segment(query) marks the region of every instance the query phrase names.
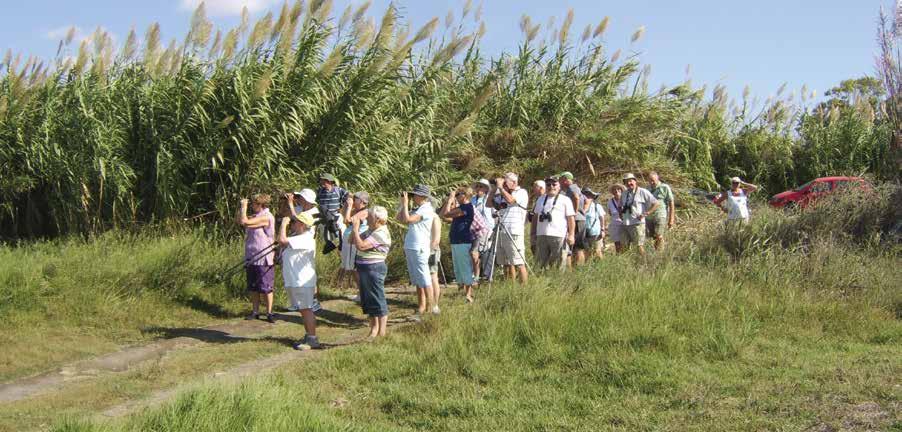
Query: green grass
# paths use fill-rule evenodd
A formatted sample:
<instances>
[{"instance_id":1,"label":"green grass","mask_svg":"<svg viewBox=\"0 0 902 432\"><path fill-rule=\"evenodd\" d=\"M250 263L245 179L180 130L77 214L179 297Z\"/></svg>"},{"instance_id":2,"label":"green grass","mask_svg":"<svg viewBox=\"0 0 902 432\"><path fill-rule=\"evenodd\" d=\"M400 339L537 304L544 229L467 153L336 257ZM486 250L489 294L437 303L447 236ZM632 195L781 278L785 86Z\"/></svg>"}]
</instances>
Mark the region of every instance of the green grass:
<instances>
[{"instance_id":1,"label":"green grass","mask_svg":"<svg viewBox=\"0 0 902 432\"><path fill-rule=\"evenodd\" d=\"M653 256L646 265L631 257L612 257L573 274L536 276L527 288L502 283L479 291L476 305L457 304L423 325L396 333L386 341L343 350L235 385L210 385L187 393L168 405L116 422L94 423L73 417L59 424L57 430L387 430L798 430L824 424L836 427L856 421L856 404L874 401L882 412L870 427L880 430L902 427L899 408L902 398L902 324L895 308L902 300L899 255L878 248L862 249L822 241L812 244L806 253L778 248L733 263L727 253L692 254L700 242L719 241L716 236L690 242L687 232L675 232L670 252Z\"/></svg>"}]
</instances>

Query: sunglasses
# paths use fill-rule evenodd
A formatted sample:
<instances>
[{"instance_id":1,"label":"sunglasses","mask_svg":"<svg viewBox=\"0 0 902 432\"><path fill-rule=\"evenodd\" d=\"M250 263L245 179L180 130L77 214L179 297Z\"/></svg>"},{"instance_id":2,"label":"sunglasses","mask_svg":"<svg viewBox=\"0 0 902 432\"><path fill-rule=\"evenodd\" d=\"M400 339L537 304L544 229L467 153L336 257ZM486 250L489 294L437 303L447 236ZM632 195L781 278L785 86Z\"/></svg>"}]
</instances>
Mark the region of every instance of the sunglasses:
<instances>
[{"instance_id":1,"label":"sunglasses","mask_svg":"<svg viewBox=\"0 0 902 432\"><path fill-rule=\"evenodd\" d=\"M459 192L455 194L455 197L465 196L466 194L462 192Z\"/></svg>"}]
</instances>

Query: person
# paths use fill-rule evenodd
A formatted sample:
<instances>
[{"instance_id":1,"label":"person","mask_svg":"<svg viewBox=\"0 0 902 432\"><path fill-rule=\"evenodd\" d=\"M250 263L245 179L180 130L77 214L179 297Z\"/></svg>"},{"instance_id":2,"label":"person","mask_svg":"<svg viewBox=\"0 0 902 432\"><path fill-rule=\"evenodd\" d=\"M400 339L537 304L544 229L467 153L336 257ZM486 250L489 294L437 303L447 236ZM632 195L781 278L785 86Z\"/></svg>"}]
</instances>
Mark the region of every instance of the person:
<instances>
[{"instance_id":1,"label":"person","mask_svg":"<svg viewBox=\"0 0 902 432\"><path fill-rule=\"evenodd\" d=\"M301 212L294 218L289 216L283 218L279 232L278 242L282 247L282 271L284 286L288 294L290 303L297 306L302 317L305 330L305 337L293 345L297 350L319 349L320 345L316 335L316 318L313 311L317 282L315 267L316 248L313 229L314 225L314 219L309 213ZM290 225L292 236L287 234Z\"/></svg>"},{"instance_id":2,"label":"person","mask_svg":"<svg viewBox=\"0 0 902 432\"><path fill-rule=\"evenodd\" d=\"M440 313L439 305L442 292L438 276L441 264L441 252L440 248L442 224L441 218L437 215L433 218L430 232L431 244L430 242L429 270L434 299L432 311L435 314Z\"/></svg>"},{"instance_id":3,"label":"person","mask_svg":"<svg viewBox=\"0 0 902 432\"><path fill-rule=\"evenodd\" d=\"M245 228L246 237L245 244L245 262L247 285L252 304L252 313L245 318L251 320L257 319L259 315L260 303L265 301L266 313L266 322L275 323L272 312L274 279L274 243L275 219L269 209L271 198L268 194L257 194L252 197L251 207L254 214L250 219L247 214L249 200L241 199L237 217L237 223Z\"/></svg>"},{"instance_id":4,"label":"person","mask_svg":"<svg viewBox=\"0 0 902 432\"><path fill-rule=\"evenodd\" d=\"M486 179L480 179L473 187L475 194L471 201L475 211L481 213L483 222L485 223L485 229L479 237L475 237L471 249L472 266L474 270L474 284L478 282L481 276L481 255L487 250L495 222L492 208L487 205L487 200L491 187L490 182Z\"/></svg>"},{"instance_id":5,"label":"person","mask_svg":"<svg viewBox=\"0 0 902 432\"><path fill-rule=\"evenodd\" d=\"M538 198L544 196L546 192L546 182L543 180L536 180L533 184L532 192L534 196Z\"/></svg>"},{"instance_id":6,"label":"person","mask_svg":"<svg viewBox=\"0 0 902 432\"><path fill-rule=\"evenodd\" d=\"M297 220L299 214L306 213L313 217L314 221L319 217L319 210L316 199L316 194L313 190L306 188L300 191L296 191L290 194L285 195L289 205L288 208L292 219Z\"/></svg>"},{"instance_id":7,"label":"person","mask_svg":"<svg viewBox=\"0 0 902 432\"><path fill-rule=\"evenodd\" d=\"M583 212L586 218L586 241L587 251L591 254L590 257L601 258L603 257L605 227L605 218L604 211L601 204L596 201L599 195L588 187L584 187L581 192L585 197Z\"/></svg>"},{"instance_id":8,"label":"person","mask_svg":"<svg viewBox=\"0 0 902 432\"><path fill-rule=\"evenodd\" d=\"M636 177L632 173L628 173L622 178L626 188L620 201L620 214L624 230L623 243L623 250L629 250L632 245L636 246L640 255L645 256L644 248L646 229L645 223L648 216L654 213L660 203L647 189L639 187Z\"/></svg>"},{"instance_id":9,"label":"person","mask_svg":"<svg viewBox=\"0 0 902 432\"><path fill-rule=\"evenodd\" d=\"M451 221L449 236L450 241L454 274L458 285L464 289L466 302L470 303L474 301L473 294L474 276L473 263L470 253L474 242L471 227L474 218L475 210L471 200L473 196L473 189L469 187L463 187L451 192L440 213L443 219Z\"/></svg>"},{"instance_id":10,"label":"person","mask_svg":"<svg viewBox=\"0 0 902 432\"><path fill-rule=\"evenodd\" d=\"M675 218L675 212L674 193L669 185L661 182L657 172L653 171L649 173L650 192L661 204L657 209L648 219L646 223L647 234L651 236L654 240L654 246L657 251L662 249L664 242L664 236L665 232L674 226Z\"/></svg>"},{"instance_id":11,"label":"person","mask_svg":"<svg viewBox=\"0 0 902 432\"><path fill-rule=\"evenodd\" d=\"M352 240L358 252L355 258L357 272L359 276L359 292L360 302L363 313L368 315L370 328L369 336L371 340L386 335L388 315L389 311L384 290L384 283L388 270L385 260L392 242L390 233L386 225L388 218L388 211L383 206L375 206L368 214L368 224L369 230L363 235L360 231L361 219L352 220Z\"/></svg>"},{"instance_id":12,"label":"person","mask_svg":"<svg viewBox=\"0 0 902 432\"><path fill-rule=\"evenodd\" d=\"M326 253L339 246L334 243L341 241L341 234L344 228L340 213L340 206L346 201L348 192L337 185L338 182L335 176L329 173L322 173L319 178L320 187L317 191L316 199L318 203L322 224L321 225L321 237L325 243L324 252Z\"/></svg>"},{"instance_id":13,"label":"person","mask_svg":"<svg viewBox=\"0 0 902 432\"><path fill-rule=\"evenodd\" d=\"M356 290L359 282L355 267L355 262L356 248L350 240L351 234L351 226L347 224L342 236L340 254L339 285L352 285ZM367 209L370 199L368 192L361 191L353 194L347 194L346 198L341 210L341 219L348 224L352 224L355 219L360 219L360 232L366 232L368 228L367 224L368 216L368 211Z\"/></svg>"},{"instance_id":14,"label":"person","mask_svg":"<svg viewBox=\"0 0 902 432\"><path fill-rule=\"evenodd\" d=\"M757 191L758 187L743 181L738 177L732 177L730 190L719 194L713 201L718 207L728 215L728 223L735 223L741 225L748 223L750 215L748 195Z\"/></svg>"},{"instance_id":15,"label":"person","mask_svg":"<svg viewBox=\"0 0 902 432\"><path fill-rule=\"evenodd\" d=\"M413 317L413 321L419 321L425 313L428 307L432 308L432 313L439 313L430 272L429 258L432 252L433 241L432 236L433 220L436 216L434 209L430 201L430 189L427 185L417 184L410 193L413 203L417 206L412 215L408 209L409 203L408 192L402 192L397 220L409 226L404 241L404 250L411 284L416 287L418 296L418 307L417 312Z\"/></svg>"},{"instance_id":16,"label":"person","mask_svg":"<svg viewBox=\"0 0 902 432\"><path fill-rule=\"evenodd\" d=\"M288 205L288 211L292 220L298 220L300 214L309 214L315 222L319 217L319 210L316 200L316 193L308 188L285 195ZM289 311L300 311L300 305L289 295L289 304L286 309ZM323 309L315 295L314 297L312 309L314 313L318 313ZM311 225L311 235L315 237L315 231L312 229L313 225Z\"/></svg>"},{"instance_id":17,"label":"person","mask_svg":"<svg viewBox=\"0 0 902 432\"><path fill-rule=\"evenodd\" d=\"M525 259L524 231L529 199L528 194L525 190L519 187L517 174L508 171L503 178L495 179L495 187L492 192L489 201L494 209L498 210L499 222L507 232L499 232L497 238L497 250L496 261L504 266L506 275L512 279L516 279L518 275L520 283L525 285L528 280L528 276Z\"/></svg>"},{"instance_id":18,"label":"person","mask_svg":"<svg viewBox=\"0 0 902 432\"><path fill-rule=\"evenodd\" d=\"M623 244L624 230L622 220L620 213L620 201L625 187L620 184L612 184L609 189L611 196L607 203L607 207L611 217L607 232L608 236L614 244L616 253L621 253L623 250Z\"/></svg>"},{"instance_id":19,"label":"person","mask_svg":"<svg viewBox=\"0 0 902 432\"><path fill-rule=\"evenodd\" d=\"M559 182L561 193L571 200L572 206L575 211L575 241L568 249L567 266L584 264L585 260L587 246L585 241L586 237L586 219L583 211L585 199L580 188L574 179L574 175L568 171L564 171L558 175Z\"/></svg>"},{"instance_id":20,"label":"person","mask_svg":"<svg viewBox=\"0 0 902 432\"><path fill-rule=\"evenodd\" d=\"M531 245L533 249L538 268L543 269L550 267L561 267L565 252L564 244L572 246L575 240L575 212L571 200L567 197L562 195L559 180L554 178L545 179L546 187L546 194L536 200L534 211L535 216L530 231Z\"/></svg>"}]
</instances>

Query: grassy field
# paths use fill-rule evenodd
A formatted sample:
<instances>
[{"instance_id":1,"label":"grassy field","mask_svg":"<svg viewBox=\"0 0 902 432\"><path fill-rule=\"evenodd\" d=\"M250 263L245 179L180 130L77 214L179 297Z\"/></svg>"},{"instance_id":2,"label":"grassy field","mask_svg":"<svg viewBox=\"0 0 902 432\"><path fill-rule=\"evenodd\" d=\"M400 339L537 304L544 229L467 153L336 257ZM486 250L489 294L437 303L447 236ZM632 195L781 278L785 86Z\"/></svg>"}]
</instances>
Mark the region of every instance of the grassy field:
<instances>
[{"instance_id":1,"label":"grassy field","mask_svg":"<svg viewBox=\"0 0 902 432\"><path fill-rule=\"evenodd\" d=\"M457 302L436 319L391 335L387 341L340 350L235 384L199 386L168 404L116 421L96 421L72 413L55 426L60 431L155 430L179 431L264 430L850 430L901 430L902 426L902 276L897 246L846 241L828 229L814 231L793 246L759 244L766 233L806 223L814 216L784 216L761 209L757 222L743 233L757 252L735 259L729 251L735 235L723 231L712 215L702 214L675 232L669 249L644 262L633 256L611 257L574 273L539 275L526 288L502 283L480 291L478 303L468 306Z\"/></svg>"}]
</instances>

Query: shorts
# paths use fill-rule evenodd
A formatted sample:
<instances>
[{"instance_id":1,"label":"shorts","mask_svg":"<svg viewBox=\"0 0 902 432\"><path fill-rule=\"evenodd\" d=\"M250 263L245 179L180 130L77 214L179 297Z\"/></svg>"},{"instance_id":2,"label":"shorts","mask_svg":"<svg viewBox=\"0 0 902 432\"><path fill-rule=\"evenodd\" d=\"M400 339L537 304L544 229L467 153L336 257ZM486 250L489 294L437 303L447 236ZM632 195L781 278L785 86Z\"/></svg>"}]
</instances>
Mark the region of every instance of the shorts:
<instances>
[{"instance_id":1,"label":"shorts","mask_svg":"<svg viewBox=\"0 0 902 432\"><path fill-rule=\"evenodd\" d=\"M404 249L410 281L410 283L418 288L425 288L431 286L431 277L428 264L430 252L426 250Z\"/></svg>"},{"instance_id":2,"label":"shorts","mask_svg":"<svg viewBox=\"0 0 902 432\"><path fill-rule=\"evenodd\" d=\"M312 309L315 302L315 296L316 286L310 286L308 287L285 287L288 297L290 305L295 306L299 309Z\"/></svg>"},{"instance_id":3,"label":"shorts","mask_svg":"<svg viewBox=\"0 0 902 432\"><path fill-rule=\"evenodd\" d=\"M632 225L623 225L623 234L622 242L626 248L632 245L644 246L646 237L646 227L644 223L640 224Z\"/></svg>"},{"instance_id":4,"label":"shorts","mask_svg":"<svg viewBox=\"0 0 902 432\"><path fill-rule=\"evenodd\" d=\"M536 236L535 253L535 259L539 268L549 268L547 267L557 268L561 266L562 260L566 250L564 244L564 237L544 236Z\"/></svg>"},{"instance_id":5,"label":"shorts","mask_svg":"<svg viewBox=\"0 0 902 432\"><path fill-rule=\"evenodd\" d=\"M484 235L474 238L473 243L472 241L470 252L477 252L481 253L485 251L488 247L491 239L492 231L489 231Z\"/></svg>"},{"instance_id":6,"label":"shorts","mask_svg":"<svg viewBox=\"0 0 902 432\"><path fill-rule=\"evenodd\" d=\"M623 242L624 236L624 229L622 224L617 224L611 223L608 228L607 236L612 242L619 243Z\"/></svg>"},{"instance_id":7,"label":"shorts","mask_svg":"<svg viewBox=\"0 0 902 432\"><path fill-rule=\"evenodd\" d=\"M429 266L429 272L434 274L439 272L439 265L441 257L441 253L439 248L439 250L433 251L430 255L428 260Z\"/></svg>"},{"instance_id":8,"label":"shorts","mask_svg":"<svg viewBox=\"0 0 902 432\"><path fill-rule=\"evenodd\" d=\"M578 250L587 250L588 248L586 241L586 224L585 220L575 220L574 243L571 249L575 251Z\"/></svg>"},{"instance_id":9,"label":"shorts","mask_svg":"<svg viewBox=\"0 0 902 432\"><path fill-rule=\"evenodd\" d=\"M349 236L344 238L341 246L340 255L341 260L340 267L343 270L355 270L355 263L357 252L356 247L352 245Z\"/></svg>"},{"instance_id":10,"label":"shorts","mask_svg":"<svg viewBox=\"0 0 902 432\"><path fill-rule=\"evenodd\" d=\"M667 220L666 216L662 215L655 215L646 219L646 232L648 236L653 237L663 236L667 229Z\"/></svg>"},{"instance_id":11,"label":"shorts","mask_svg":"<svg viewBox=\"0 0 902 432\"><path fill-rule=\"evenodd\" d=\"M595 251L597 244L602 241L601 239L601 235L587 235L585 240L586 250L589 251Z\"/></svg>"},{"instance_id":12,"label":"shorts","mask_svg":"<svg viewBox=\"0 0 902 432\"><path fill-rule=\"evenodd\" d=\"M268 294L273 292L274 283L275 267L274 265L248 265L246 268L247 290L250 292L257 293Z\"/></svg>"},{"instance_id":13,"label":"shorts","mask_svg":"<svg viewBox=\"0 0 902 432\"><path fill-rule=\"evenodd\" d=\"M498 244L496 258L496 263L505 266L516 266L525 265L524 257L525 253L524 239L522 235L514 235L508 236L505 232L500 232L497 240Z\"/></svg>"}]
</instances>

